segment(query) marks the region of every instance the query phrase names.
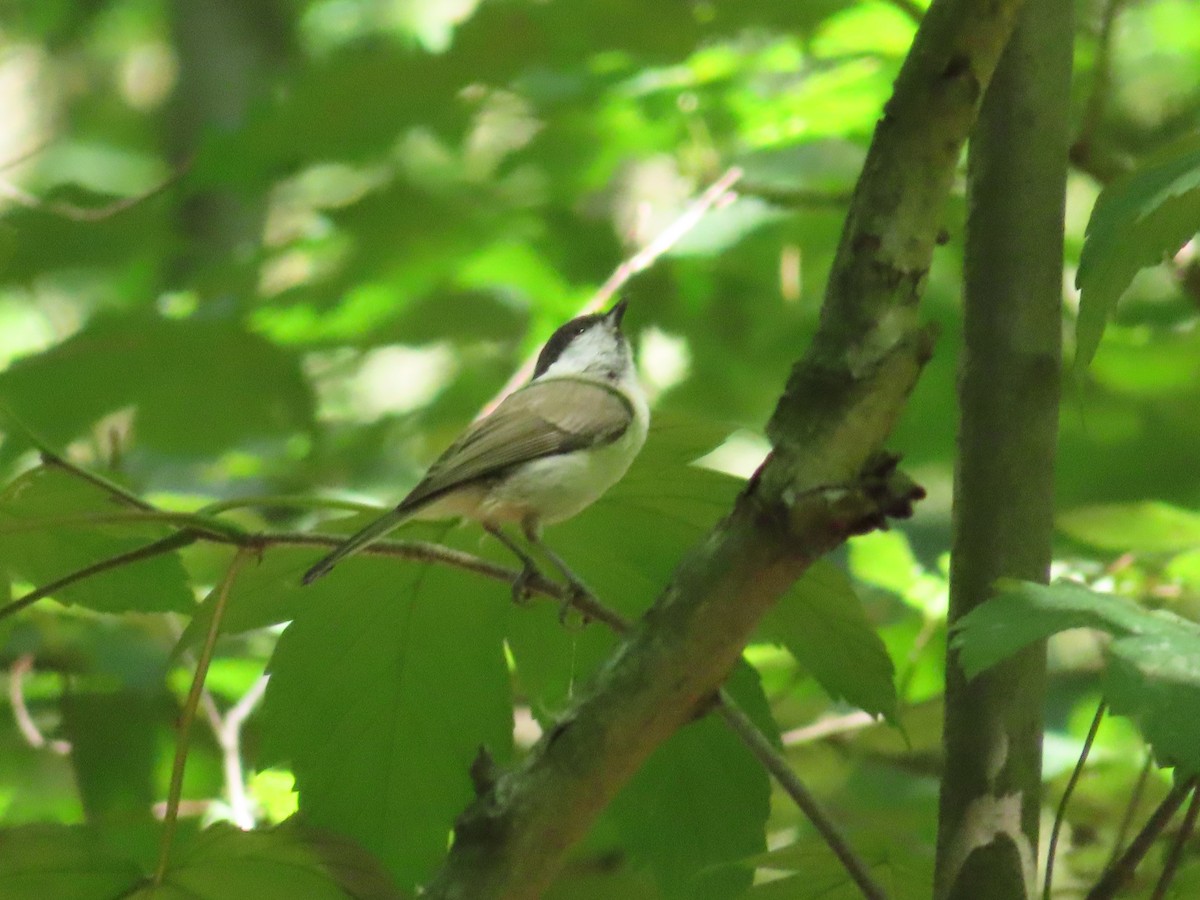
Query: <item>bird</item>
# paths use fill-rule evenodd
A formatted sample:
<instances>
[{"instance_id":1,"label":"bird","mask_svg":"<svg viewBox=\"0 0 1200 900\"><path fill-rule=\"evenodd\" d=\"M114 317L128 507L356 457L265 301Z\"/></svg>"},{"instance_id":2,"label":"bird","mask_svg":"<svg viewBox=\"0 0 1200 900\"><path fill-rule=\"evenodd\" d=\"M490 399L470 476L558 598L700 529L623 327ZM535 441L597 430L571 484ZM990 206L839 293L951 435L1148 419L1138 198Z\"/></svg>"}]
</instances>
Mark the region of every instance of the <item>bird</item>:
<instances>
[{"instance_id":1,"label":"bird","mask_svg":"<svg viewBox=\"0 0 1200 900\"><path fill-rule=\"evenodd\" d=\"M536 546L564 577L571 594L590 594L568 566L541 541L542 526L570 519L597 500L624 475L646 441L650 416L647 399L637 377L631 346L621 328L628 301L622 298L606 312L580 316L559 327L540 350L530 381L504 399L492 412L468 426L434 463L411 491L391 510L359 530L305 572L301 582L307 585L330 572L336 564L382 537L411 518L475 520L519 558L523 567L513 586L514 599L522 599L538 570L532 558L502 528L517 525L530 545Z\"/></svg>"}]
</instances>

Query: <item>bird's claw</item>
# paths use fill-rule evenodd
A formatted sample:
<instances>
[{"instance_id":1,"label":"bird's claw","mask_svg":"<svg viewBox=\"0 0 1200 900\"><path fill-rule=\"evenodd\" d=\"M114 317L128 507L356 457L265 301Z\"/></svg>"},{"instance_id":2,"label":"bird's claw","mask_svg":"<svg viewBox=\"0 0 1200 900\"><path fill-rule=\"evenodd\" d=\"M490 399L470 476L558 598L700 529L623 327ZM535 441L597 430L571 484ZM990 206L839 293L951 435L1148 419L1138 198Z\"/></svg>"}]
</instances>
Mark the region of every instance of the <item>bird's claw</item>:
<instances>
[{"instance_id":1,"label":"bird's claw","mask_svg":"<svg viewBox=\"0 0 1200 900\"><path fill-rule=\"evenodd\" d=\"M531 584L535 579L541 577L541 573L532 565L526 563L512 583L512 601L519 606L528 606L533 596Z\"/></svg>"},{"instance_id":2,"label":"bird's claw","mask_svg":"<svg viewBox=\"0 0 1200 900\"><path fill-rule=\"evenodd\" d=\"M581 630L591 621L586 611L586 607L597 602L595 597L589 589L579 581L571 579L566 586L566 594L559 609L559 621L562 626L576 630ZM580 613L577 626L571 615L573 608Z\"/></svg>"}]
</instances>

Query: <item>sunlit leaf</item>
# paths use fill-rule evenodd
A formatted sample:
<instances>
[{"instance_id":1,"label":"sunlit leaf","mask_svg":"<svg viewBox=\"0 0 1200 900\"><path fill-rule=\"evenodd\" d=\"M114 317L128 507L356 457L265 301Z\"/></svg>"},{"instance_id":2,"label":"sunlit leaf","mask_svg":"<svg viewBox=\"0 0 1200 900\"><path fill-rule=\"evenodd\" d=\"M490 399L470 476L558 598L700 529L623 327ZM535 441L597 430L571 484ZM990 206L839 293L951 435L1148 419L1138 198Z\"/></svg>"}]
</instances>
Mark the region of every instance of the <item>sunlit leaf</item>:
<instances>
[{"instance_id":1,"label":"sunlit leaf","mask_svg":"<svg viewBox=\"0 0 1200 900\"><path fill-rule=\"evenodd\" d=\"M796 586L771 609L761 622L759 632L763 638L784 645L834 699L844 700L867 711L894 720L896 711L894 668L885 646L867 618L860 602L844 572L828 562L819 562L812 566Z\"/></svg>"},{"instance_id":2,"label":"sunlit leaf","mask_svg":"<svg viewBox=\"0 0 1200 900\"><path fill-rule=\"evenodd\" d=\"M1169 553L1200 548L1200 513L1159 502L1102 505L1079 508L1059 514L1056 520L1058 527L1071 538L1102 550L1137 553Z\"/></svg>"}]
</instances>

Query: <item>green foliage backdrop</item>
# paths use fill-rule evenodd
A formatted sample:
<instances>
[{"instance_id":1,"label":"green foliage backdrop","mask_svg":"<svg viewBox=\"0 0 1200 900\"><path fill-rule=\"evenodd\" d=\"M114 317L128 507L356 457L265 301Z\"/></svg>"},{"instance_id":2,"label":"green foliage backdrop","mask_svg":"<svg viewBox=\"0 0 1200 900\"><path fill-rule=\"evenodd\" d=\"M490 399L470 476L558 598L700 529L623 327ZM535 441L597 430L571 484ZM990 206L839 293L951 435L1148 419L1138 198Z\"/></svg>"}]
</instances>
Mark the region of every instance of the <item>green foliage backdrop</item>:
<instances>
[{"instance_id":1,"label":"green foliage backdrop","mask_svg":"<svg viewBox=\"0 0 1200 900\"><path fill-rule=\"evenodd\" d=\"M555 603L512 606L504 583L440 565L388 557L357 558L306 590L297 579L319 552L300 532L345 533L372 507L396 501L559 323L576 314L619 264L679 220L701 190L738 165L740 181L622 290L656 420L646 449L624 482L587 512L547 535L607 605L631 619L647 609L681 558L724 512L767 446L760 433L786 377L816 328L821 292L867 143L924 9L908 0L677 3L384 0L11 2L0 43L0 577L4 604L121 553L134 557L0 618L0 891L5 897L376 896L413 891L442 860L481 744L499 765L519 758L617 644L601 625L560 624ZM1195 620L1200 613L1200 262L1193 244L1200 218L1200 14L1189 1L1079 2L1063 333L1080 362L1064 383L1058 486L1061 573L1128 600L1015 586L953 637L980 669L1034 638L1084 624L1116 636L1104 657L1094 637L1068 631L1052 643L1046 762L1049 807L1077 754L1099 695L1137 722L1159 761L1195 773ZM922 311L942 326L940 342L893 441L930 496L903 531L867 536L816 568L765 621L728 688L820 798L894 897L928 894L936 818L964 202L953 197ZM854 897L844 871L743 745L710 716L688 726L658 751L576 852L553 897ZM1146 752L1142 737L1119 717L1103 726L1067 823L1079 828L1063 865L1083 884L1100 872ZM158 866L160 818L191 675L216 606L226 607L182 781L183 813L163 888L138 887ZM438 542L506 567L512 559L472 527L409 525L397 537ZM1200 886L1194 853L1175 890ZM1155 776L1138 811L1165 793L1167 776ZM221 589L235 554L240 573Z\"/></svg>"}]
</instances>

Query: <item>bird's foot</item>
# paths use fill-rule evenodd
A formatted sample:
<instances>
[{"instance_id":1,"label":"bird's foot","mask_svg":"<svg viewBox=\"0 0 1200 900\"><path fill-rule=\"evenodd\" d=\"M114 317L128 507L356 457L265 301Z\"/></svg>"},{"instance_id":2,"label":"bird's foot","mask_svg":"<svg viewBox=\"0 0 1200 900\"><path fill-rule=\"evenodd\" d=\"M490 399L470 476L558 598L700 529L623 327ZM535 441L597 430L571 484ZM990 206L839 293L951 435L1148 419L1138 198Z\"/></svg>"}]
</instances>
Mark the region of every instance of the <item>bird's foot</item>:
<instances>
[{"instance_id":1,"label":"bird's foot","mask_svg":"<svg viewBox=\"0 0 1200 900\"><path fill-rule=\"evenodd\" d=\"M591 620L588 609L598 603L595 596L586 585L574 578L570 578L567 583L565 596L559 609L559 620L561 625L572 630L581 630L589 624ZM571 615L574 610L577 616Z\"/></svg>"},{"instance_id":2,"label":"bird's foot","mask_svg":"<svg viewBox=\"0 0 1200 900\"><path fill-rule=\"evenodd\" d=\"M512 582L512 599L515 604L523 607L529 605L533 596L532 583L543 578L539 570L530 562L526 562L519 573Z\"/></svg>"}]
</instances>

